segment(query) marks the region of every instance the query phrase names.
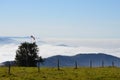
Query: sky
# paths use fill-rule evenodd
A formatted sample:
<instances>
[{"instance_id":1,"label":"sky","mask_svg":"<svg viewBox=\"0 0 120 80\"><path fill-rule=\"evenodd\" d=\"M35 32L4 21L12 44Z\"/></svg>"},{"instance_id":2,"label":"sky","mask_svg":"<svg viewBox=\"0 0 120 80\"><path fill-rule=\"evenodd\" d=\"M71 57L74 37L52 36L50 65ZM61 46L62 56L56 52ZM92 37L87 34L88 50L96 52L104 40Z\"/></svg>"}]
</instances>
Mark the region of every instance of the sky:
<instances>
[{"instance_id":1,"label":"sky","mask_svg":"<svg viewBox=\"0 0 120 80\"><path fill-rule=\"evenodd\" d=\"M120 0L0 0L0 36L24 36L33 35L44 38L76 38L85 39L89 38L96 39L120 39L120 13Z\"/></svg>"}]
</instances>

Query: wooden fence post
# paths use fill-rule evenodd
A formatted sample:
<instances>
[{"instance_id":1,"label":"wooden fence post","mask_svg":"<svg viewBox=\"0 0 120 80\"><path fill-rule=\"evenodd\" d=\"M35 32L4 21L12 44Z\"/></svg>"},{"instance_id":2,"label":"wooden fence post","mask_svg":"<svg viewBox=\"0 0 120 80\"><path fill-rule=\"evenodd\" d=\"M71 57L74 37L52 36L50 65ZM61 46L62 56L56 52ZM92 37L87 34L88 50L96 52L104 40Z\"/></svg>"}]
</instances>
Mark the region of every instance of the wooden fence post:
<instances>
[{"instance_id":1,"label":"wooden fence post","mask_svg":"<svg viewBox=\"0 0 120 80\"><path fill-rule=\"evenodd\" d=\"M8 74L12 73L11 72L11 65L9 60L8 65Z\"/></svg>"},{"instance_id":2,"label":"wooden fence post","mask_svg":"<svg viewBox=\"0 0 120 80\"><path fill-rule=\"evenodd\" d=\"M38 60L38 72L40 72L40 62Z\"/></svg>"},{"instance_id":3,"label":"wooden fence post","mask_svg":"<svg viewBox=\"0 0 120 80\"><path fill-rule=\"evenodd\" d=\"M112 61L112 67L116 66L114 65L114 61Z\"/></svg>"},{"instance_id":4,"label":"wooden fence post","mask_svg":"<svg viewBox=\"0 0 120 80\"><path fill-rule=\"evenodd\" d=\"M75 63L75 69L79 68L77 67L78 65L76 60Z\"/></svg>"},{"instance_id":5,"label":"wooden fence post","mask_svg":"<svg viewBox=\"0 0 120 80\"><path fill-rule=\"evenodd\" d=\"M58 58L57 65L59 71L60 69L60 62Z\"/></svg>"},{"instance_id":6,"label":"wooden fence post","mask_svg":"<svg viewBox=\"0 0 120 80\"><path fill-rule=\"evenodd\" d=\"M102 59L102 67L104 67L104 61Z\"/></svg>"},{"instance_id":7,"label":"wooden fence post","mask_svg":"<svg viewBox=\"0 0 120 80\"><path fill-rule=\"evenodd\" d=\"M92 60L90 60L90 68L92 68Z\"/></svg>"}]
</instances>

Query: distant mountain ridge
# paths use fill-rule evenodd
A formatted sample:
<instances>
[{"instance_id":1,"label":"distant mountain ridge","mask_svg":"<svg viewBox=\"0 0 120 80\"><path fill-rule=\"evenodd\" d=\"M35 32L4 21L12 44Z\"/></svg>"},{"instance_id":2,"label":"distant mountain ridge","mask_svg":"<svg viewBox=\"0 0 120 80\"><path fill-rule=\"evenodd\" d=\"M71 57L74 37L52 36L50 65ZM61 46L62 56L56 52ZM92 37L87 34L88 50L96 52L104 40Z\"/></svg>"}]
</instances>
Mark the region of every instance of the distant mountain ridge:
<instances>
[{"instance_id":1,"label":"distant mountain ridge","mask_svg":"<svg viewBox=\"0 0 120 80\"><path fill-rule=\"evenodd\" d=\"M81 67L89 67L90 65L90 61L92 61L92 66L95 67L100 67L102 66L102 62L104 62L104 66L113 66L113 62L114 64L114 66L119 67L120 67L120 58L110 55L102 53L93 53L85 54L81 53L83 54L79 54L72 56L67 56L59 55L53 56L46 58L44 63L39 66L46 67L57 67L57 62L59 58L60 64L60 66L63 67L73 67L75 66L75 62L77 62L77 65ZM8 64L8 61L1 63L0 65L3 66ZM11 65L15 65L15 62L14 61L10 61L11 63Z\"/></svg>"},{"instance_id":2,"label":"distant mountain ridge","mask_svg":"<svg viewBox=\"0 0 120 80\"><path fill-rule=\"evenodd\" d=\"M90 66L90 61L92 61L92 66L97 67L98 67L102 66L102 62L104 62L104 66L112 66L114 62L115 67L116 66L120 66L119 64L120 60L120 58L110 55L109 55L102 53L93 53L89 54L78 54L74 56L66 56L58 55L50 57L45 59L44 65L41 66L50 67L56 67L58 58L60 62L60 66L64 67L67 66L74 66L75 65L75 61L77 61L78 66L83 66L87 67Z\"/></svg>"},{"instance_id":3,"label":"distant mountain ridge","mask_svg":"<svg viewBox=\"0 0 120 80\"><path fill-rule=\"evenodd\" d=\"M0 37L0 44L7 44L15 42L16 41L12 39L7 37Z\"/></svg>"},{"instance_id":4,"label":"distant mountain ridge","mask_svg":"<svg viewBox=\"0 0 120 80\"><path fill-rule=\"evenodd\" d=\"M27 38L29 37L6 37L8 36L4 37L0 36L0 44L8 44L13 43L17 43L19 42L15 39L20 39Z\"/></svg>"},{"instance_id":5,"label":"distant mountain ridge","mask_svg":"<svg viewBox=\"0 0 120 80\"><path fill-rule=\"evenodd\" d=\"M22 37L16 37L18 36L14 37L10 37L4 36L6 37L0 36L0 44L12 44L10 43L18 44L26 41L31 42L31 37L30 36ZM40 44L45 44L46 42L45 41L37 40L37 43Z\"/></svg>"}]
</instances>

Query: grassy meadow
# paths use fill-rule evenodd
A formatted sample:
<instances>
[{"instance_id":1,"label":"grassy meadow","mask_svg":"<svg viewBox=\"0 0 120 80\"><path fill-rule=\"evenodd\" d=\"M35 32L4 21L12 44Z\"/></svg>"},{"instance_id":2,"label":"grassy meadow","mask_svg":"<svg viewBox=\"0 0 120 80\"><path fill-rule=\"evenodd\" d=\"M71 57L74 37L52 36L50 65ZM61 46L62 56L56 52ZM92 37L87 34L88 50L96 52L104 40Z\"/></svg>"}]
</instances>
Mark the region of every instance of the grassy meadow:
<instances>
[{"instance_id":1,"label":"grassy meadow","mask_svg":"<svg viewBox=\"0 0 120 80\"><path fill-rule=\"evenodd\" d=\"M62 68L59 70L56 69L58 68L41 68L39 73L38 70L36 67L12 67L11 70L11 74L8 74L8 68L6 67L0 67L0 80L120 80L120 68L107 67L103 68L80 68L76 69L68 67Z\"/></svg>"}]
</instances>

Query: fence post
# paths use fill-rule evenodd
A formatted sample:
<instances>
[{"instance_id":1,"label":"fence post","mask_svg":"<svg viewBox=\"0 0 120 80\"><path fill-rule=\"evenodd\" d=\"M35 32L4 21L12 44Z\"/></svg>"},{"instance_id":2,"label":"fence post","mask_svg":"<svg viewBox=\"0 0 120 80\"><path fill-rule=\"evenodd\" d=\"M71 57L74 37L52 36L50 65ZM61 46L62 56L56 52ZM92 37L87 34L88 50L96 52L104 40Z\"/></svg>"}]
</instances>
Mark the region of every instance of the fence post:
<instances>
[{"instance_id":1,"label":"fence post","mask_svg":"<svg viewBox=\"0 0 120 80\"><path fill-rule=\"evenodd\" d=\"M112 61L112 67L116 66L114 65L114 61Z\"/></svg>"},{"instance_id":2,"label":"fence post","mask_svg":"<svg viewBox=\"0 0 120 80\"><path fill-rule=\"evenodd\" d=\"M77 67L78 65L77 66L77 61L75 61L75 69L79 68Z\"/></svg>"},{"instance_id":3,"label":"fence post","mask_svg":"<svg viewBox=\"0 0 120 80\"><path fill-rule=\"evenodd\" d=\"M90 60L90 68L92 68L92 60Z\"/></svg>"},{"instance_id":4,"label":"fence post","mask_svg":"<svg viewBox=\"0 0 120 80\"><path fill-rule=\"evenodd\" d=\"M104 61L102 59L102 67L104 67Z\"/></svg>"},{"instance_id":5,"label":"fence post","mask_svg":"<svg viewBox=\"0 0 120 80\"><path fill-rule=\"evenodd\" d=\"M11 65L9 60L8 65L8 74L12 73L10 72L11 70Z\"/></svg>"},{"instance_id":6,"label":"fence post","mask_svg":"<svg viewBox=\"0 0 120 80\"><path fill-rule=\"evenodd\" d=\"M60 69L60 62L58 58L57 65L59 71Z\"/></svg>"},{"instance_id":7,"label":"fence post","mask_svg":"<svg viewBox=\"0 0 120 80\"><path fill-rule=\"evenodd\" d=\"M40 72L40 62L38 60L38 72Z\"/></svg>"}]
</instances>

